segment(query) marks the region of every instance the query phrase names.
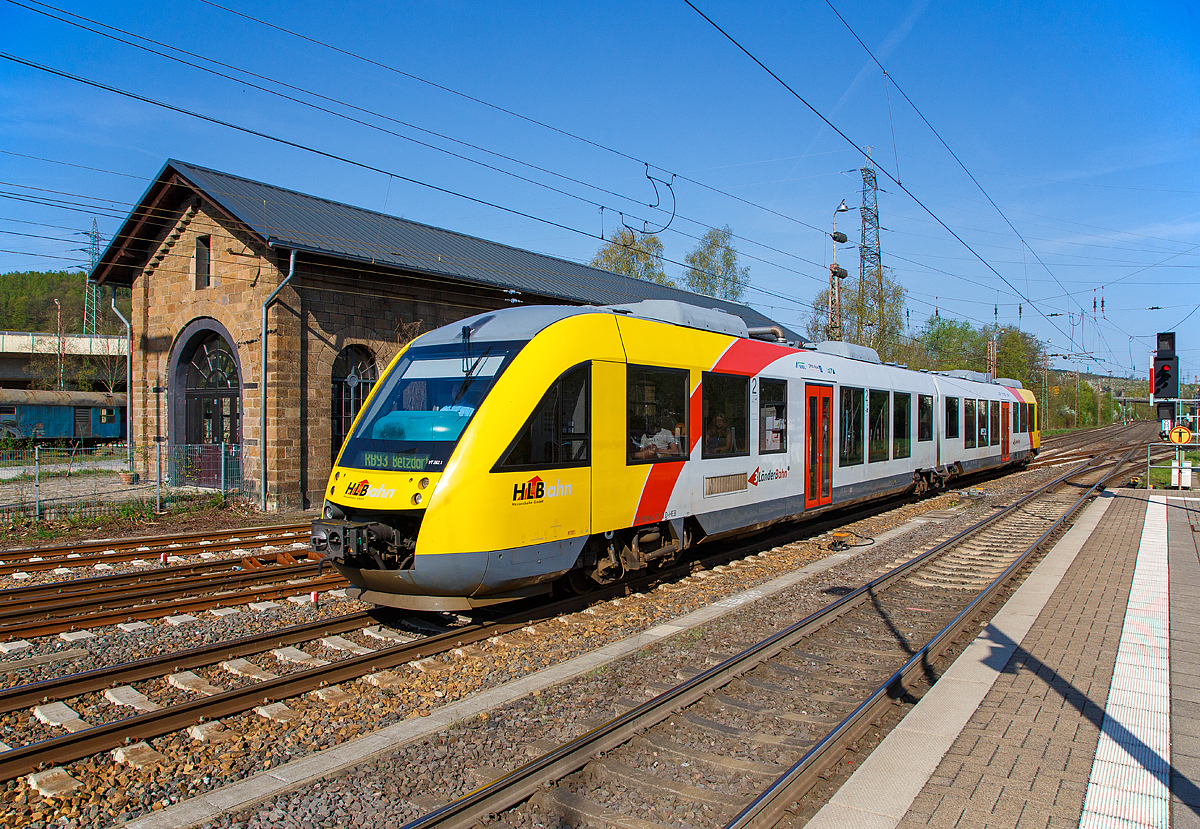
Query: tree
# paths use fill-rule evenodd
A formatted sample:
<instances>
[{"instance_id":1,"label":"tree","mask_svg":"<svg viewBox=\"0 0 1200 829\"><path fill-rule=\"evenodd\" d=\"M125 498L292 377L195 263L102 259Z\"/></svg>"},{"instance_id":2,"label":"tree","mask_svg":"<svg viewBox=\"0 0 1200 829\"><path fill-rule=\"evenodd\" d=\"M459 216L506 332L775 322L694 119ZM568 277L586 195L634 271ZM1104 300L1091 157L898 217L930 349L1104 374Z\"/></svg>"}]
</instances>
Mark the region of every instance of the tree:
<instances>
[{"instance_id":1,"label":"tree","mask_svg":"<svg viewBox=\"0 0 1200 829\"><path fill-rule=\"evenodd\" d=\"M657 235L652 233L638 233L623 226L615 232L610 240L600 247L590 263L593 267L671 287L675 286L674 282L665 275L662 263L663 246Z\"/></svg>"},{"instance_id":2,"label":"tree","mask_svg":"<svg viewBox=\"0 0 1200 829\"><path fill-rule=\"evenodd\" d=\"M712 228L706 232L696 247L684 257L688 267L684 276L688 289L694 292L732 301L739 301L745 292L745 287L749 280L749 267L738 267L737 251L732 244L732 229L727 225L722 228Z\"/></svg>"},{"instance_id":3,"label":"tree","mask_svg":"<svg viewBox=\"0 0 1200 829\"><path fill-rule=\"evenodd\" d=\"M894 277L889 268L866 278L843 279L840 288L843 341L873 348L883 361L894 361L908 353L904 333L904 313L906 290ZM807 327L810 338L826 339L825 330L828 318L829 293L827 287L819 292L813 302L813 312Z\"/></svg>"}]
</instances>

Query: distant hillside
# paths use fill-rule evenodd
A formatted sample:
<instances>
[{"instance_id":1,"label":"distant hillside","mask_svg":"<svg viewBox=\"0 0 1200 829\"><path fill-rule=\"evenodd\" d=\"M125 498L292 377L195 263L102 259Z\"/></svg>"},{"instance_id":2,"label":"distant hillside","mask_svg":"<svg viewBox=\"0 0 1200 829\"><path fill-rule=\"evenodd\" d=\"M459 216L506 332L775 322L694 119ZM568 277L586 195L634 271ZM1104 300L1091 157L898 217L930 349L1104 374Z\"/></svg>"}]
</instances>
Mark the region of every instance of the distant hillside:
<instances>
[{"instance_id":1,"label":"distant hillside","mask_svg":"<svg viewBox=\"0 0 1200 829\"><path fill-rule=\"evenodd\" d=\"M57 330L57 309L54 300L58 299L61 305L62 328L65 333L77 333L82 331L83 323L85 276L80 271L32 272L0 273L0 330L53 332ZM100 333L124 333L124 327L111 309L113 289L103 289L100 305ZM129 290L121 289L117 295L118 308L128 319L130 315Z\"/></svg>"}]
</instances>

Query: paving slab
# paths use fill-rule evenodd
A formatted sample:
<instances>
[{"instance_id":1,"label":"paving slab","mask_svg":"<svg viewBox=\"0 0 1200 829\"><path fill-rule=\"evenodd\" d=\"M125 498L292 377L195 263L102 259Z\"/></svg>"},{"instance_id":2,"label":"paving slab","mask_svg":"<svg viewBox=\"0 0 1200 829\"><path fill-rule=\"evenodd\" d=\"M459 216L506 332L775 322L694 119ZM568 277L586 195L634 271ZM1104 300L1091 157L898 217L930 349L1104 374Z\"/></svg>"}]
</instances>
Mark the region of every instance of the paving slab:
<instances>
[{"instance_id":1,"label":"paving slab","mask_svg":"<svg viewBox=\"0 0 1200 829\"><path fill-rule=\"evenodd\" d=\"M224 670L235 675L253 679L257 681L266 681L278 678L278 675L272 673L262 669L255 664L243 658L234 658L220 663L220 667Z\"/></svg>"},{"instance_id":2,"label":"paving slab","mask_svg":"<svg viewBox=\"0 0 1200 829\"><path fill-rule=\"evenodd\" d=\"M133 632L150 629L152 626L145 622L141 621L135 621L133 622L120 623L116 626L123 632Z\"/></svg>"},{"instance_id":3,"label":"paving slab","mask_svg":"<svg viewBox=\"0 0 1200 829\"><path fill-rule=\"evenodd\" d=\"M104 693L105 698L117 705L131 707L140 712L158 711L161 707L132 686L120 686L113 688L106 689Z\"/></svg>"},{"instance_id":4,"label":"paving slab","mask_svg":"<svg viewBox=\"0 0 1200 829\"><path fill-rule=\"evenodd\" d=\"M78 713L61 701L56 701L33 707L33 712L36 719L45 724L62 728L72 733L84 730L92 726L83 720Z\"/></svg>"},{"instance_id":5,"label":"paving slab","mask_svg":"<svg viewBox=\"0 0 1200 829\"><path fill-rule=\"evenodd\" d=\"M211 615L220 618L225 618L238 614L242 611L236 608L225 607L223 608L213 608L208 611Z\"/></svg>"},{"instance_id":6,"label":"paving slab","mask_svg":"<svg viewBox=\"0 0 1200 829\"><path fill-rule=\"evenodd\" d=\"M166 756L155 750L144 741L127 746L123 746L113 750L110 754L116 762L138 769L150 768L167 762Z\"/></svg>"},{"instance_id":7,"label":"paving slab","mask_svg":"<svg viewBox=\"0 0 1200 829\"><path fill-rule=\"evenodd\" d=\"M392 629L377 625L364 628L362 632L367 637L394 644L400 644L414 641L420 637L400 633Z\"/></svg>"},{"instance_id":8,"label":"paving slab","mask_svg":"<svg viewBox=\"0 0 1200 829\"><path fill-rule=\"evenodd\" d=\"M269 704L255 707L254 712L265 719L279 722L286 723L298 718L300 714L281 702L277 702Z\"/></svg>"},{"instance_id":9,"label":"paving slab","mask_svg":"<svg viewBox=\"0 0 1200 829\"><path fill-rule=\"evenodd\" d=\"M235 736L233 732L228 730L218 721L212 721L188 727L187 732L192 739L198 742L220 743Z\"/></svg>"},{"instance_id":10,"label":"paving slab","mask_svg":"<svg viewBox=\"0 0 1200 829\"><path fill-rule=\"evenodd\" d=\"M308 667L314 667L328 665L330 662L311 655L298 648L291 646L277 649L272 651L273 655L281 662L300 665Z\"/></svg>"},{"instance_id":11,"label":"paving slab","mask_svg":"<svg viewBox=\"0 0 1200 829\"><path fill-rule=\"evenodd\" d=\"M178 615L166 616L164 620L168 624L177 627L192 623L197 621L197 617L189 614L180 614Z\"/></svg>"},{"instance_id":12,"label":"paving slab","mask_svg":"<svg viewBox=\"0 0 1200 829\"><path fill-rule=\"evenodd\" d=\"M252 602L248 604L249 608L257 612L263 612L279 608L282 606L277 603L269 601L262 602Z\"/></svg>"},{"instance_id":13,"label":"paving slab","mask_svg":"<svg viewBox=\"0 0 1200 829\"><path fill-rule=\"evenodd\" d=\"M0 653L6 654L13 653L32 647L32 644L26 640L16 640L14 641L0 642Z\"/></svg>"},{"instance_id":14,"label":"paving slab","mask_svg":"<svg viewBox=\"0 0 1200 829\"><path fill-rule=\"evenodd\" d=\"M337 651L350 653L358 655L363 655L375 652L375 649L356 644L340 636L334 636L324 637L320 641L323 646Z\"/></svg>"},{"instance_id":15,"label":"paving slab","mask_svg":"<svg viewBox=\"0 0 1200 829\"><path fill-rule=\"evenodd\" d=\"M183 671L172 674L168 677L168 683L178 689L200 694L206 696L213 696L226 690L212 684L192 671Z\"/></svg>"},{"instance_id":16,"label":"paving slab","mask_svg":"<svg viewBox=\"0 0 1200 829\"><path fill-rule=\"evenodd\" d=\"M25 778L29 786L37 791L41 796L49 798L61 797L78 788L82 785L79 781L72 777L62 767L56 767L48 770L29 774Z\"/></svg>"},{"instance_id":17,"label":"paving slab","mask_svg":"<svg viewBox=\"0 0 1200 829\"><path fill-rule=\"evenodd\" d=\"M337 685L327 687L314 690L310 692L310 696L328 704L337 705L348 703L354 699L353 695L347 692Z\"/></svg>"},{"instance_id":18,"label":"paving slab","mask_svg":"<svg viewBox=\"0 0 1200 829\"><path fill-rule=\"evenodd\" d=\"M863 826L885 829L937 826L1044 827L1059 819L1077 827L1082 807L1082 795L1099 731L1082 712L1063 700L1077 679L1057 653L1065 649L1079 653L1072 663L1091 680L1099 658L1093 651L1112 650L1101 672L1106 691L1121 621L1113 634L1108 623L1109 607L1127 599L1129 577L1144 514L1144 501L1107 494L1092 503L984 629L852 777L807 824L810 829ZM1081 792L1076 798L1046 797L1045 781L1053 776L1049 769L1052 746L1060 746L1071 760ZM1089 608L1097 629L1079 622ZM1107 569L1096 564L1106 559Z\"/></svg>"},{"instance_id":19,"label":"paving slab","mask_svg":"<svg viewBox=\"0 0 1200 829\"><path fill-rule=\"evenodd\" d=\"M74 631L67 631L59 633L58 637L64 641L71 642L83 641L95 637L95 634L88 630L78 630Z\"/></svg>"}]
</instances>

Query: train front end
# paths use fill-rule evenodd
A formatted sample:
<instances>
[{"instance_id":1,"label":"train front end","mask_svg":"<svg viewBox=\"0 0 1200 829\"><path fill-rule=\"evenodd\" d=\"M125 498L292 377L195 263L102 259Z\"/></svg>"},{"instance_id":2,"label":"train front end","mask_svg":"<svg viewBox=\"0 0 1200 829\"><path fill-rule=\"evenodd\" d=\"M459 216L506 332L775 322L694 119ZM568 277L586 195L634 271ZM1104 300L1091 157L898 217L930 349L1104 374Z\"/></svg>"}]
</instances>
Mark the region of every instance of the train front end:
<instances>
[{"instance_id":1,"label":"train front end","mask_svg":"<svg viewBox=\"0 0 1200 829\"><path fill-rule=\"evenodd\" d=\"M528 516L517 510L503 511L482 487L502 488L510 497L516 478L527 481L529 473L491 474L491 468L512 437L530 390L547 385L546 373L566 348L537 334L552 323L581 313L579 309L528 307L482 315L422 335L397 357L364 403L336 462L326 487L323 519L313 522L311 543L352 585L348 595L371 603L416 610L463 610L545 592L558 569L570 569L582 541L530 545ZM574 519L587 520L586 469L565 471L560 485L569 490L575 477Z\"/></svg>"}]
</instances>

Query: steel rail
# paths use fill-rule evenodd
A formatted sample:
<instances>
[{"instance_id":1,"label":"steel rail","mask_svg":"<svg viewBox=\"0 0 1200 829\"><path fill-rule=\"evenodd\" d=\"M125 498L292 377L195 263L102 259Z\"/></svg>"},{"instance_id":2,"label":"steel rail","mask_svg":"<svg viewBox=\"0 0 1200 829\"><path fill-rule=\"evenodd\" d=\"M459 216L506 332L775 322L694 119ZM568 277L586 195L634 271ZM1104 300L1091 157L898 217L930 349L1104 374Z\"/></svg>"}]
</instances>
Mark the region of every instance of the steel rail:
<instances>
[{"instance_id":1,"label":"steel rail","mask_svg":"<svg viewBox=\"0 0 1200 829\"><path fill-rule=\"evenodd\" d=\"M526 607L505 618L477 624L359 656L351 656L326 666L311 668L265 682L112 722L0 753L0 781L48 766L71 762L140 739L150 739L204 721L244 712L263 702L285 699L417 659L442 654L456 647L514 631L538 621L573 612L609 598L649 589L654 585L689 574L696 562L685 562L672 568L539 607ZM780 534L777 526L767 540L774 545L814 537L830 529L886 511L913 500L910 494L867 505L855 505L824 513ZM720 551L704 560L710 566L738 558L764 545L763 531L746 542ZM862 588L824 609L841 615L866 599ZM696 677L705 677L733 662L736 658ZM950 541L961 540L975 530L969 527ZM992 520L1008 513L1015 505L990 516ZM940 545L922 556L922 560L945 546ZM223 603L229 604L233 596L223 596ZM495 783L478 791L490 791ZM1060 476L1063 480L1078 471ZM629 714L612 722L623 721Z\"/></svg>"},{"instance_id":2,"label":"steel rail","mask_svg":"<svg viewBox=\"0 0 1200 829\"><path fill-rule=\"evenodd\" d=\"M544 786L578 770L594 756L609 751L699 700L756 665L774 656L862 604L879 588L900 580L946 550L979 533L1067 480L1094 469L1093 462L1113 451L1106 450L1081 468L1071 470L902 565L880 576L804 619L702 673L500 778L424 816L403 825L402 829L430 829L434 827L469 829L491 814L498 814L531 796Z\"/></svg>"},{"instance_id":3,"label":"steel rail","mask_svg":"<svg viewBox=\"0 0 1200 829\"><path fill-rule=\"evenodd\" d=\"M221 549L223 545L230 545L229 549L256 542L283 541L290 539L307 539L311 528L308 524L291 524L257 528L253 527L228 530L102 540L41 547L11 548L0 551L0 574L6 574L16 568L45 569L44 564L54 566L61 561L76 564L118 560L118 556L142 557L150 553L156 554L197 547L208 550Z\"/></svg>"},{"instance_id":4,"label":"steel rail","mask_svg":"<svg viewBox=\"0 0 1200 829\"><path fill-rule=\"evenodd\" d=\"M114 610L126 607L136 607L148 601L163 602L203 592L213 592L225 589L235 589L248 583L269 583L292 578L304 578L318 569L316 561L278 565L260 569L236 570L220 573L203 573L141 585L93 586L92 590L9 599L6 609L0 611L0 636L9 625L45 618L64 618L95 610Z\"/></svg>"},{"instance_id":5,"label":"steel rail","mask_svg":"<svg viewBox=\"0 0 1200 829\"><path fill-rule=\"evenodd\" d=\"M382 669L408 663L413 659L444 654L462 644L470 644L620 596L651 589L654 585L687 576L697 562L688 561L658 572L542 606L522 608L504 618L465 627L410 643L338 661L328 666L306 669L276 680L166 708L0 753L0 781L44 767L73 761L125 744L127 740L150 739L203 721L246 711L266 700L281 700ZM909 495L885 501L840 509L779 533L778 528L765 539L763 532L744 542L719 549L702 561L705 566L716 566L761 549L765 541L773 545L790 543L800 538L813 537L845 523L879 514L911 500ZM222 602L230 605L231 596L222 596ZM122 730L123 725L131 726L128 733Z\"/></svg>"},{"instance_id":6,"label":"steel rail","mask_svg":"<svg viewBox=\"0 0 1200 829\"><path fill-rule=\"evenodd\" d=\"M86 628L117 624L122 622L160 618L167 615L177 615L216 607L241 605L257 601L276 599L315 589L336 589L349 583L336 574L310 578L302 584L272 585L235 592L227 592L186 600L176 600L168 604L151 603L89 613L84 616L68 616L0 626L0 637L19 638L43 636L79 629L81 624Z\"/></svg>"},{"instance_id":7,"label":"steel rail","mask_svg":"<svg viewBox=\"0 0 1200 829\"><path fill-rule=\"evenodd\" d=\"M204 646L162 654L115 666L107 666L83 672L0 689L0 715L51 700L61 700L123 684L158 677L170 672L213 664L218 661L251 655L276 647L292 645L319 637L340 634L357 628L373 619L367 610L338 617L306 623L263 634L258 634Z\"/></svg>"},{"instance_id":8,"label":"steel rail","mask_svg":"<svg viewBox=\"0 0 1200 829\"><path fill-rule=\"evenodd\" d=\"M801 758L758 796L738 815L726 824L725 829L747 829L776 825L789 806L813 787L821 774L839 760L847 744L862 736L882 709L904 694L907 682L915 674L923 674L930 665L977 616L980 610L995 597L1026 564L1039 548L1058 533L1059 529L1073 517L1092 496L1110 480L1120 474L1120 469L1139 448L1135 447L1114 464L1114 471L1096 481L1015 560L909 660ZM1070 475L1075 477L1097 469L1089 466Z\"/></svg>"},{"instance_id":9,"label":"steel rail","mask_svg":"<svg viewBox=\"0 0 1200 829\"><path fill-rule=\"evenodd\" d=\"M292 565L319 560L320 555L310 550L299 561L288 552L259 553L243 556L239 558L213 559L185 564L158 565L143 569L7 588L0 590L0 594L9 602L23 600L29 597L48 596L68 596L75 593L93 592L112 587L170 582L208 571L213 572L227 571L232 567L240 567L245 570L253 571L278 565Z\"/></svg>"}]
</instances>

